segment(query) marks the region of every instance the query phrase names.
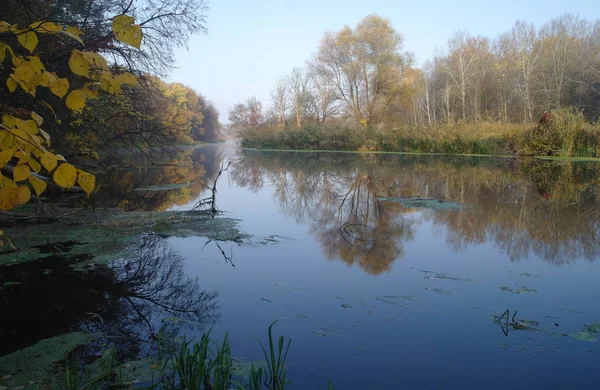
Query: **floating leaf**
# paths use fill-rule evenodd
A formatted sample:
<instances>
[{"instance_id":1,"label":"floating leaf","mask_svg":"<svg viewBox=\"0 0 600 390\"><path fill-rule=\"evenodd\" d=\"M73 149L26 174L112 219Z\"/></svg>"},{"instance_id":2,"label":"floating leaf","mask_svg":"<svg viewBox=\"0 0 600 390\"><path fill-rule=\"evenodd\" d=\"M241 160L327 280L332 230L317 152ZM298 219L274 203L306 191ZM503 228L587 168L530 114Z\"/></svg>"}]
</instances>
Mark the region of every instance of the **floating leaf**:
<instances>
[{"instance_id":1,"label":"floating leaf","mask_svg":"<svg viewBox=\"0 0 600 390\"><path fill-rule=\"evenodd\" d=\"M572 337L578 340L583 341L595 343L597 340L594 334L584 331L580 331L578 332L574 332L570 334L571 336Z\"/></svg>"},{"instance_id":2,"label":"floating leaf","mask_svg":"<svg viewBox=\"0 0 600 390\"><path fill-rule=\"evenodd\" d=\"M81 170L77 170L78 172L78 177L77 182L79 185L86 193L89 196L95 187L95 176L92 174L85 172Z\"/></svg>"},{"instance_id":3,"label":"floating leaf","mask_svg":"<svg viewBox=\"0 0 600 390\"><path fill-rule=\"evenodd\" d=\"M69 60L69 66L72 72L75 74L89 78L89 64L83 55L79 50L73 50Z\"/></svg>"},{"instance_id":4,"label":"floating leaf","mask_svg":"<svg viewBox=\"0 0 600 390\"><path fill-rule=\"evenodd\" d=\"M31 184L35 191L37 196L40 196L47 187L47 183L33 176L30 176L29 179L30 184Z\"/></svg>"},{"instance_id":5,"label":"floating leaf","mask_svg":"<svg viewBox=\"0 0 600 390\"><path fill-rule=\"evenodd\" d=\"M32 31L28 31L26 32L20 32L16 33L19 43L25 48L31 52L33 52L36 47L37 47L38 43L38 38L36 33Z\"/></svg>"},{"instance_id":6,"label":"floating leaf","mask_svg":"<svg viewBox=\"0 0 600 390\"><path fill-rule=\"evenodd\" d=\"M57 163L57 157L53 154L49 152L45 152L40 161L42 165L48 172L51 172L56 167Z\"/></svg>"},{"instance_id":7,"label":"floating leaf","mask_svg":"<svg viewBox=\"0 0 600 390\"><path fill-rule=\"evenodd\" d=\"M15 182L26 180L30 175L30 169L28 165L18 165L14 167L13 173L13 177Z\"/></svg>"},{"instance_id":8,"label":"floating leaf","mask_svg":"<svg viewBox=\"0 0 600 390\"><path fill-rule=\"evenodd\" d=\"M77 112L81 113L86 103L86 95L84 91L78 90L74 90L69 93L66 99L66 106L70 109Z\"/></svg>"},{"instance_id":9,"label":"floating leaf","mask_svg":"<svg viewBox=\"0 0 600 390\"><path fill-rule=\"evenodd\" d=\"M74 186L76 182L77 178L77 172L76 168L72 165L67 163L63 163L54 171L53 178L56 183L60 186L64 188L70 188Z\"/></svg>"}]
</instances>

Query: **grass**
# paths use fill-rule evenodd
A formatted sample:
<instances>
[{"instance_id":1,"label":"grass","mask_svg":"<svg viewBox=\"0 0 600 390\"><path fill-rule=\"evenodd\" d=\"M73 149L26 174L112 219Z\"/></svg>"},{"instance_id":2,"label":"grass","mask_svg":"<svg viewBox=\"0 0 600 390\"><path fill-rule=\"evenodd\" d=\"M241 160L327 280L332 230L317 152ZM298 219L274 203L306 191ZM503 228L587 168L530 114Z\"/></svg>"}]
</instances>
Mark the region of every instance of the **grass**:
<instances>
[{"instance_id":1,"label":"grass","mask_svg":"<svg viewBox=\"0 0 600 390\"><path fill-rule=\"evenodd\" d=\"M286 362L291 343L281 336L275 341L272 330L277 320L268 327L268 342L266 346L259 341L266 362L265 367L251 363L249 372L245 374L237 369L232 353L232 346L227 334L221 343L212 340L209 331L201 336L200 340L195 342L184 336L182 340L171 339L158 335L157 355L150 361L144 361L152 370L150 378L136 378L143 380L145 389L188 390L228 390L232 389L247 390L283 390L290 382L287 376ZM122 365L117 362L115 348L107 348L91 369L79 368L72 351L65 358L65 388L69 390L97 390L111 388L125 388L135 384L123 378L130 377L123 374L124 367L130 366L131 362ZM331 380L327 389L334 390ZM140 382L134 385L140 389Z\"/></svg>"},{"instance_id":2,"label":"grass","mask_svg":"<svg viewBox=\"0 0 600 390\"><path fill-rule=\"evenodd\" d=\"M242 146L247 148L284 150L341 151L435 154L479 155L512 156L520 155L556 157L600 158L600 125L588 123L580 112L569 109L564 109L552 112L550 121L543 125L502 123L498 122L459 122L448 124L436 124L431 126L371 127L360 127L342 122L334 122L320 125L308 124L301 128L286 128L281 130L268 128L254 128L245 132L242 137Z\"/></svg>"}]
</instances>

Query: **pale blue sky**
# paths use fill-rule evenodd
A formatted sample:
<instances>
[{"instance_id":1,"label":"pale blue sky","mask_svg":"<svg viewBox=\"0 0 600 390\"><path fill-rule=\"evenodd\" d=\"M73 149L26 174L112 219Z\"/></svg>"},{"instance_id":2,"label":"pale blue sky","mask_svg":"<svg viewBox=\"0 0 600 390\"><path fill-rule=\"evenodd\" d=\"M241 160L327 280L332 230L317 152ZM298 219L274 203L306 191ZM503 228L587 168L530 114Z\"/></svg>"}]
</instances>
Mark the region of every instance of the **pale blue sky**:
<instances>
[{"instance_id":1,"label":"pale blue sky","mask_svg":"<svg viewBox=\"0 0 600 390\"><path fill-rule=\"evenodd\" d=\"M221 122L226 123L228 108L254 94L268 107L270 91L277 78L298 66L303 66L316 50L320 39L326 31L337 31L345 25L353 26L368 14L374 13L390 19L395 29L405 36L405 49L414 52L418 64L432 57L436 47L442 47L453 32L464 29L472 34L494 37L500 32L510 29L516 20L532 21L538 27L552 18L567 12L592 20L600 18L600 0L573 0L569 1L545 0L509 0L490 2L469 0L459 1L336 0L211 0L207 22L208 34L193 36L189 43L189 50L176 50L176 67L168 79L189 85L214 102L221 113Z\"/></svg>"}]
</instances>

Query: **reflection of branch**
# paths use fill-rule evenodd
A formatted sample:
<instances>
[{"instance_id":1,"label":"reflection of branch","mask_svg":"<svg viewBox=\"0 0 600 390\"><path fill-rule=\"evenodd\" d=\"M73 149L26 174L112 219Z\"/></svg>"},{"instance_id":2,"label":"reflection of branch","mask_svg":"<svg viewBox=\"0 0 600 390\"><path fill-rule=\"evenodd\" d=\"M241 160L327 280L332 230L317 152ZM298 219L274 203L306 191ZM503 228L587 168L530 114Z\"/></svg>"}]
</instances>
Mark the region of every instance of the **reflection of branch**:
<instances>
[{"instance_id":1,"label":"reflection of branch","mask_svg":"<svg viewBox=\"0 0 600 390\"><path fill-rule=\"evenodd\" d=\"M192 210L195 211L199 210L206 205L210 205L211 207L210 211L213 213L217 213L218 211L216 207L216 202L217 184L218 180L224 171L228 170L231 164L230 160L225 168L222 163L218 173L214 180L212 188L208 187L212 192L212 196L207 198L201 199L195 204Z\"/></svg>"},{"instance_id":2,"label":"reflection of branch","mask_svg":"<svg viewBox=\"0 0 600 390\"><path fill-rule=\"evenodd\" d=\"M141 319L145 321L149 328L149 331L152 335L153 331L153 327L151 323L149 321L139 310L131 298L127 296L124 296L125 299L129 302L132 307L136 312Z\"/></svg>"},{"instance_id":3,"label":"reflection of branch","mask_svg":"<svg viewBox=\"0 0 600 390\"><path fill-rule=\"evenodd\" d=\"M233 258L233 249L232 251L233 245L230 252L230 256L227 256L217 240L214 241L215 244L218 248L223 256L226 262L230 264L235 268L235 265L232 260ZM214 242L212 239L207 241L204 245L201 250L203 250L210 242Z\"/></svg>"}]
</instances>

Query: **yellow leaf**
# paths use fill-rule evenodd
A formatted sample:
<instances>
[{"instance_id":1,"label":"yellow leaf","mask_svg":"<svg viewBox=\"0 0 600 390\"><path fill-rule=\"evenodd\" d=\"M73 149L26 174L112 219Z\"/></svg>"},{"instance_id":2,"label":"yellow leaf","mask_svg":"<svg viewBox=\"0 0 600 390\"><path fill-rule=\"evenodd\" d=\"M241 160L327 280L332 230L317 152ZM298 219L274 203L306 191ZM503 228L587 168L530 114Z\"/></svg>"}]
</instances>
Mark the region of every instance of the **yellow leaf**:
<instances>
[{"instance_id":1,"label":"yellow leaf","mask_svg":"<svg viewBox=\"0 0 600 390\"><path fill-rule=\"evenodd\" d=\"M79 50L73 50L69 60L69 66L72 72L75 74L89 78L89 64L82 54Z\"/></svg>"},{"instance_id":2,"label":"yellow leaf","mask_svg":"<svg viewBox=\"0 0 600 390\"><path fill-rule=\"evenodd\" d=\"M37 196L39 197L47 187L47 183L33 176L30 176L29 179L30 184L31 184L35 191Z\"/></svg>"},{"instance_id":3,"label":"yellow leaf","mask_svg":"<svg viewBox=\"0 0 600 390\"><path fill-rule=\"evenodd\" d=\"M31 114L32 119L39 125L37 126L41 126L43 122L43 118L38 114L32 111Z\"/></svg>"},{"instance_id":4,"label":"yellow leaf","mask_svg":"<svg viewBox=\"0 0 600 390\"><path fill-rule=\"evenodd\" d=\"M93 83L85 83L81 88L81 90L85 92L87 98L90 99L94 99L98 98L98 92L97 90L93 90L89 88L92 84Z\"/></svg>"},{"instance_id":5,"label":"yellow leaf","mask_svg":"<svg viewBox=\"0 0 600 390\"><path fill-rule=\"evenodd\" d=\"M79 185L86 193L89 196L93 190L95 186L95 176L89 173L85 172L81 170L77 170L78 172L78 177L77 182Z\"/></svg>"},{"instance_id":6,"label":"yellow leaf","mask_svg":"<svg viewBox=\"0 0 600 390\"><path fill-rule=\"evenodd\" d=\"M0 21L0 33L3 33L9 31L11 25L8 23L4 21Z\"/></svg>"},{"instance_id":7,"label":"yellow leaf","mask_svg":"<svg viewBox=\"0 0 600 390\"><path fill-rule=\"evenodd\" d=\"M3 124L8 127L12 129L17 127L17 118L11 115L4 115L2 118Z\"/></svg>"},{"instance_id":8,"label":"yellow leaf","mask_svg":"<svg viewBox=\"0 0 600 390\"><path fill-rule=\"evenodd\" d=\"M14 167L13 174L13 178L15 182L26 180L29 176L30 174L30 170L29 166L25 165L18 165Z\"/></svg>"},{"instance_id":9,"label":"yellow leaf","mask_svg":"<svg viewBox=\"0 0 600 390\"><path fill-rule=\"evenodd\" d=\"M15 157L19 159L18 164L23 164L27 163L30 159L31 155L32 154L28 151L19 150L15 155Z\"/></svg>"},{"instance_id":10,"label":"yellow leaf","mask_svg":"<svg viewBox=\"0 0 600 390\"><path fill-rule=\"evenodd\" d=\"M36 47L38 44L38 38L36 33L32 31L28 31L26 32L15 32L17 36L17 38L20 44L25 48L31 52L33 52Z\"/></svg>"},{"instance_id":11,"label":"yellow leaf","mask_svg":"<svg viewBox=\"0 0 600 390\"><path fill-rule=\"evenodd\" d=\"M24 186L19 186L17 196L17 204L21 205L27 203L31 198L31 193L30 189L26 186L22 185Z\"/></svg>"},{"instance_id":12,"label":"yellow leaf","mask_svg":"<svg viewBox=\"0 0 600 390\"><path fill-rule=\"evenodd\" d=\"M50 143L51 139L48 133L43 130L44 129L39 129L39 131L42 136L46 142L47 145L50 146Z\"/></svg>"},{"instance_id":13,"label":"yellow leaf","mask_svg":"<svg viewBox=\"0 0 600 390\"><path fill-rule=\"evenodd\" d=\"M116 77L117 79L120 83L124 83L130 85L136 85L138 80L137 79L133 74L127 72L117 75Z\"/></svg>"},{"instance_id":14,"label":"yellow leaf","mask_svg":"<svg viewBox=\"0 0 600 390\"><path fill-rule=\"evenodd\" d=\"M39 32L40 33L46 33L53 34L64 31L63 30L63 26L57 24L53 22L49 22L46 21L42 22L36 22L30 25L30 28L35 30Z\"/></svg>"},{"instance_id":15,"label":"yellow leaf","mask_svg":"<svg viewBox=\"0 0 600 390\"><path fill-rule=\"evenodd\" d=\"M83 41L81 40L80 35L83 33L80 29L75 26L68 26L65 31L61 32L64 34L76 40L83 45Z\"/></svg>"},{"instance_id":16,"label":"yellow leaf","mask_svg":"<svg viewBox=\"0 0 600 390\"><path fill-rule=\"evenodd\" d=\"M74 90L69 93L66 99L66 106L70 109L77 112L81 113L86 103L86 95L84 91L80 90Z\"/></svg>"},{"instance_id":17,"label":"yellow leaf","mask_svg":"<svg viewBox=\"0 0 600 390\"><path fill-rule=\"evenodd\" d=\"M16 204L16 200L18 193L18 188L0 187L0 210L9 210L13 208Z\"/></svg>"},{"instance_id":18,"label":"yellow leaf","mask_svg":"<svg viewBox=\"0 0 600 390\"><path fill-rule=\"evenodd\" d=\"M45 72L45 76L47 80L49 85L55 83L58 79L58 78L55 73L49 72Z\"/></svg>"},{"instance_id":19,"label":"yellow leaf","mask_svg":"<svg viewBox=\"0 0 600 390\"><path fill-rule=\"evenodd\" d=\"M39 57L35 56L28 56L28 61L34 72L40 75L45 72L45 68L41 61Z\"/></svg>"},{"instance_id":20,"label":"yellow leaf","mask_svg":"<svg viewBox=\"0 0 600 390\"><path fill-rule=\"evenodd\" d=\"M56 154L56 157L58 160L65 161L67 160L60 154Z\"/></svg>"},{"instance_id":21,"label":"yellow leaf","mask_svg":"<svg viewBox=\"0 0 600 390\"><path fill-rule=\"evenodd\" d=\"M27 133L31 135L37 134L39 129L37 123L32 119L26 120L22 120L18 118L16 120L17 128L22 130Z\"/></svg>"},{"instance_id":22,"label":"yellow leaf","mask_svg":"<svg viewBox=\"0 0 600 390\"><path fill-rule=\"evenodd\" d=\"M86 60L90 66L92 66L108 70L108 67L106 59L100 55L96 53L92 52L81 52L81 53Z\"/></svg>"},{"instance_id":23,"label":"yellow leaf","mask_svg":"<svg viewBox=\"0 0 600 390\"><path fill-rule=\"evenodd\" d=\"M6 82L8 89L11 93L15 91L18 85L15 80L11 77L12 75L7 78L7 82Z\"/></svg>"},{"instance_id":24,"label":"yellow leaf","mask_svg":"<svg viewBox=\"0 0 600 390\"><path fill-rule=\"evenodd\" d=\"M41 169L41 165L35 160L30 158L28 161L28 163L30 167L34 172L38 173ZM31 176L30 177L31 179Z\"/></svg>"},{"instance_id":25,"label":"yellow leaf","mask_svg":"<svg viewBox=\"0 0 600 390\"><path fill-rule=\"evenodd\" d=\"M6 149L0 151L0 168L3 167L11 160L15 153L15 149Z\"/></svg>"},{"instance_id":26,"label":"yellow leaf","mask_svg":"<svg viewBox=\"0 0 600 390\"><path fill-rule=\"evenodd\" d=\"M76 168L72 165L67 163L63 163L54 171L53 178L56 183L60 186L64 188L70 188L74 186L76 182L77 178L77 172Z\"/></svg>"},{"instance_id":27,"label":"yellow leaf","mask_svg":"<svg viewBox=\"0 0 600 390\"><path fill-rule=\"evenodd\" d=\"M6 55L5 44L1 42L0 43L0 62L1 64L4 60Z\"/></svg>"},{"instance_id":28,"label":"yellow leaf","mask_svg":"<svg viewBox=\"0 0 600 390\"><path fill-rule=\"evenodd\" d=\"M65 96L69 89L69 83L68 79L64 78L61 78L50 84L50 88L51 92L57 96L62 99Z\"/></svg>"},{"instance_id":29,"label":"yellow leaf","mask_svg":"<svg viewBox=\"0 0 600 390\"><path fill-rule=\"evenodd\" d=\"M0 188L12 188L16 189L18 187L17 186L14 182L14 181L0 174Z\"/></svg>"},{"instance_id":30,"label":"yellow leaf","mask_svg":"<svg viewBox=\"0 0 600 390\"><path fill-rule=\"evenodd\" d=\"M49 152L45 152L47 153L44 153L40 160L42 166L49 172L51 172L56 167L57 163L57 157L53 154Z\"/></svg>"},{"instance_id":31,"label":"yellow leaf","mask_svg":"<svg viewBox=\"0 0 600 390\"><path fill-rule=\"evenodd\" d=\"M141 26L133 24L134 22L134 18L126 15L120 15L113 18L112 30L118 40L125 43L130 45L139 49L141 44L142 37L142 33Z\"/></svg>"}]
</instances>

